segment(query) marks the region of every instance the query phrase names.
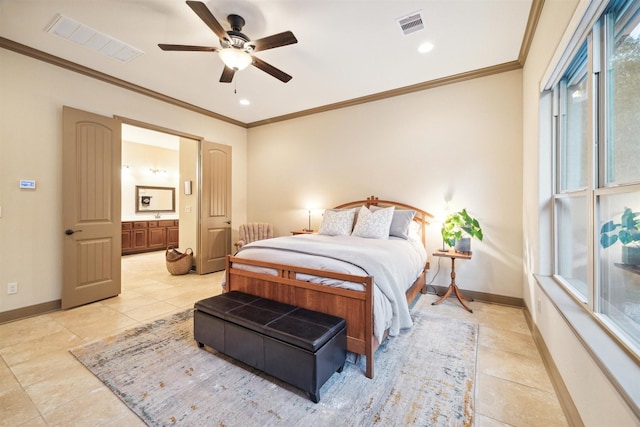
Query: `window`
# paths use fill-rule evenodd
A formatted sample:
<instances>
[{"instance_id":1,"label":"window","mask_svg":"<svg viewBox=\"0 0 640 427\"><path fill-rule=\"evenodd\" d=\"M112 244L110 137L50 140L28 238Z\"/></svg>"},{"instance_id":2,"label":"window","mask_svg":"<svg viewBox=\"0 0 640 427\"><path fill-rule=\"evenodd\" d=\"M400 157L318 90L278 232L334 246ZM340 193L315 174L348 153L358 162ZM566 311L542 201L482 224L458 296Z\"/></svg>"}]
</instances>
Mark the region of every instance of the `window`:
<instances>
[{"instance_id":1,"label":"window","mask_svg":"<svg viewBox=\"0 0 640 427\"><path fill-rule=\"evenodd\" d=\"M640 213L636 211L640 205L640 191L599 195L598 200L599 219L602 241L599 246L598 256L600 273L598 278L597 311L603 318L621 337L629 345L636 348L640 348L640 246L634 245L633 241L640 242L640 231L637 227L640 222ZM623 244L623 240L631 243ZM629 206L634 206L635 210Z\"/></svg>"},{"instance_id":2,"label":"window","mask_svg":"<svg viewBox=\"0 0 640 427\"><path fill-rule=\"evenodd\" d=\"M640 167L638 163L640 158L640 122L639 118L640 106L640 17L637 13L629 19L623 14L606 16L607 37L606 62L606 116L607 124L606 151L604 164L606 173L605 185L638 181L640 173Z\"/></svg>"},{"instance_id":3,"label":"window","mask_svg":"<svg viewBox=\"0 0 640 427\"><path fill-rule=\"evenodd\" d=\"M596 20L567 63L565 70L553 87L556 158L555 172L554 217L555 276L563 286L595 316L629 349L640 358L640 0L614 0L607 5L601 17Z\"/></svg>"},{"instance_id":4,"label":"window","mask_svg":"<svg viewBox=\"0 0 640 427\"><path fill-rule=\"evenodd\" d=\"M560 171L560 192L583 189L587 188L588 168L587 162L589 154L589 124L588 120L589 114L589 100L587 90L587 46L585 41L580 49L578 54L560 84L561 119L560 126L561 134L559 147L560 149L559 158L561 162Z\"/></svg>"},{"instance_id":5,"label":"window","mask_svg":"<svg viewBox=\"0 0 640 427\"><path fill-rule=\"evenodd\" d=\"M588 296L587 259L587 192L589 173L588 161L590 150L590 142L589 101L587 81L587 45L586 40L563 76L556 90L559 107L558 115L557 144L558 172L555 207L556 220L557 272L569 289L582 301L587 301Z\"/></svg>"},{"instance_id":6,"label":"window","mask_svg":"<svg viewBox=\"0 0 640 427\"><path fill-rule=\"evenodd\" d=\"M587 235L586 198L583 194L573 197L558 198L556 204L558 258L557 263L557 271L574 293L576 293L582 301L586 301L588 293L587 260Z\"/></svg>"}]
</instances>

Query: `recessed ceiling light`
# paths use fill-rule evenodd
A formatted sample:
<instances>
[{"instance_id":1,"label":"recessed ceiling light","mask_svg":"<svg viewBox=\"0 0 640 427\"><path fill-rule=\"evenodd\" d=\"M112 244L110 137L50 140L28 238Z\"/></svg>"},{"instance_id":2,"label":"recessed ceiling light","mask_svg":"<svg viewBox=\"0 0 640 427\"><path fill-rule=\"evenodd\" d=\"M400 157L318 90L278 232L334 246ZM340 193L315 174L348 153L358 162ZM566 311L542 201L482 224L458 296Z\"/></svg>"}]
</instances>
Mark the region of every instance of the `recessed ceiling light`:
<instances>
[{"instance_id":1,"label":"recessed ceiling light","mask_svg":"<svg viewBox=\"0 0 640 427\"><path fill-rule=\"evenodd\" d=\"M250 105L250 101L246 99L240 99L239 103L242 105Z\"/></svg>"},{"instance_id":2,"label":"recessed ceiling light","mask_svg":"<svg viewBox=\"0 0 640 427\"><path fill-rule=\"evenodd\" d=\"M431 51L432 49L433 51L434 46L432 43L428 42L424 42L418 47L418 51L421 53L426 53Z\"/></svg>"}]
</instances>

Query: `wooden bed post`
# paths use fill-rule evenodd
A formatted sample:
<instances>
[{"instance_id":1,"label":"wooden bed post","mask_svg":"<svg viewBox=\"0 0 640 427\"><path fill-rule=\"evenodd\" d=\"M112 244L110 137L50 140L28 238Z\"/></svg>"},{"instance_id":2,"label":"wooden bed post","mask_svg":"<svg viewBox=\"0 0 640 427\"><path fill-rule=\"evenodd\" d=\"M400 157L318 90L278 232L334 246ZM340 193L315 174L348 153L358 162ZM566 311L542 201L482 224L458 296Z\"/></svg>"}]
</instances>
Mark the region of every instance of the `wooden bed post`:
<instances>
[{"instance_id":1,"label":"wooden bed post","mask_svg":"<svg viewBox=\"0 0 640 427\"><path fill-rule=\"evenodd\" d=\"M372 276L368 276L366 282L366 288L367 288L365 304L365 346L366 368L366 377L372 379L374 375L374 360L373 360L375 348L374 347L373 314L373 296L374 292L373 285L374 285Z\"/></svg>"},{"instance_id":2,"label":"wooden bed post","mask_svg":"<svg viewBox=\"0 0 640 427\"><path fill-rule=\"evenodd\" d=\"M222 293L230 291L229 287L231 282L230 280L231 276L230 272L231 264L230 259L230 255L228 255L225 259L225 287L222 288Z\"/></svg>"}]
</instances>

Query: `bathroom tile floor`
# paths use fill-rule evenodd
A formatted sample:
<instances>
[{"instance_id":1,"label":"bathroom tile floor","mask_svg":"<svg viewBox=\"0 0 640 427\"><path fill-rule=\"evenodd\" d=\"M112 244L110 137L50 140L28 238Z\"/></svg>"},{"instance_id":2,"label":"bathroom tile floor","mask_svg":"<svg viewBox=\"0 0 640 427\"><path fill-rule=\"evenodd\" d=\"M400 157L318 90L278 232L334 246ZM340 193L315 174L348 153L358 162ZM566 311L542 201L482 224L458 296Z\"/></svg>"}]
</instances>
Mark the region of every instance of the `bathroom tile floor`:
<instances>
[{"instance_id":1,"label":"bathroom tile floor","mask_svg":"<svg viewBox=\"0 0 640 427\"><path fill-rule=\"evenodd\" d=\"M132 426L145 425L120 400L69 353L68 349L192 307L195 301L221 292L222 274L171 276L165 269L163 251L122 257L122 295L74 309L49 313L0 325L0 426ZM467 313L453 297L432 309L436 314L479 322L475 411L475 425L479 427L492 426L564 426L568 425L544 366L530 333L521 309L479 302L469 303L475 313ZM429 294L421 297L435 300L437 296Z\"/></svg>"}]
</instances>

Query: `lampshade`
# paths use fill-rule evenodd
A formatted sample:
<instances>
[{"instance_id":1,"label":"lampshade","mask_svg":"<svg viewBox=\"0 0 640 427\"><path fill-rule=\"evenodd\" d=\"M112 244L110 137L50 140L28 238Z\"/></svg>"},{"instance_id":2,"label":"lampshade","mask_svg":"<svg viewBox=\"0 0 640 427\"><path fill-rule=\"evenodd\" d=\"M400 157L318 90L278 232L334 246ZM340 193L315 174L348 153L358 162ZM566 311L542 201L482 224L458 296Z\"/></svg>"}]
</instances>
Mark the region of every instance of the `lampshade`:
<instances>
[{"instance_id":1,"label":"lampshade","mask_svg":"<svg viewBox=\"0 0 640 427\"><path fill-rule=\"evenodd\" d=\"M229 47L230 48L225 48L219 51L219 55L221 59L227 67L231 68L237 71L242 70L251 64L252 60L251 56L243 50L235 48Z\"/></svg>"}]
</instances>

